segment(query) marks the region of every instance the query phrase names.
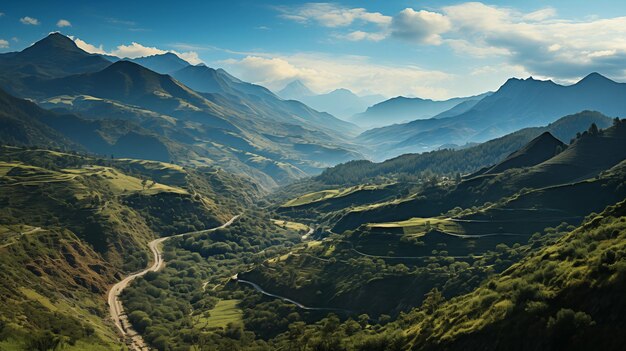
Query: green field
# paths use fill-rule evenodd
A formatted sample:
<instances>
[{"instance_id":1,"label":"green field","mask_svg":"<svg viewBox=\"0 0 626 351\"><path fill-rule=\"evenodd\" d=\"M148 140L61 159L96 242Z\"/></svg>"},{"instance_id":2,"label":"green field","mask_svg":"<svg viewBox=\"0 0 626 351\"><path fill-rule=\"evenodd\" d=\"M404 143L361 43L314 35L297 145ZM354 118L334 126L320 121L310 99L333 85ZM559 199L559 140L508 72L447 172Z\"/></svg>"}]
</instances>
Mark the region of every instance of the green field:
<instances>
[{"instance_id":1,"label":"green field","mask_svg":"<svg viewBox=\"0 0 626 351\"><path fill-rule=\"evenodd\" d=\"M435 230L448 233L457 234L465 234L463 227L457 223L448 219L434 218L412 218L407 220L381 223L370 223L366 225L370 229L388 229L401 228L405 234L414 234L421 233L423 234L431 230Z\"/></svg>"},{"instance_id":2,"label":"green field","mask_svg":"<svg viewBox=\"0 0 626 351\"><path fill-rule=\"evenodd\" d=\"M195 319L195 326L208 329L221 328L226 328L228 324L232 323L235 324L242 324L243 311L237 306L241 300L232 299L230 300L220 300L213 309L208 311L209 315L208 317L201 315Z\"/></svg>"},{"instance_id":3,"label":"green field","mask_svg":"<svg viewBox=\"0 0 626 351\"><path fill-rule=\"evenodd\" d=\"M324 190L316 192L305 194L289 201L288 201L280 207L294 207L301 206L305 205L330 199L342 197L354 193L358 191L371 191L384 188L389 185L357 185L359 186L348 187L348 188Z\"/></svg>"},{"instance_id":4,"label":"green field","mask_svg":"<svg viewBox=\"0 0 626 351\"><path fill-rule=\"evenodd\" d=\"M300 223L282 220L274 219L271 221L276 225L284 229L291 230L299 232L306 232L310 229L307 225Z\"/></svg>"}]
</instances>

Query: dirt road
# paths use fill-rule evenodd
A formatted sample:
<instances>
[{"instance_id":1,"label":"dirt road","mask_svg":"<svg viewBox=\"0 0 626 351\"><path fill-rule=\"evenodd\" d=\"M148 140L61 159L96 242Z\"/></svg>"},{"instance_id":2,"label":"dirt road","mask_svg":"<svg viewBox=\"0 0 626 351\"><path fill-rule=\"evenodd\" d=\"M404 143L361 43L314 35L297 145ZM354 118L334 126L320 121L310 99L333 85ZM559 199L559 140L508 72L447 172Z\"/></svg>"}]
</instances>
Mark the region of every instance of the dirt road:
<instances>
[{"instance_id":1,"label":"dirt road","mask_svg":"<svg viewBox=\"0 0 626 351\"><path fill-rule=\"evenodd\" d=\"M227 227L233 223L241 215L237 215L230 219L229 221L218 227L210 229L179 234L173 236L160 238L154 240L149 243L149 248L154 257L152 265L141 271L130 275L126 277L112 287L108 295L108 300L110 315L115 324L131 350L139 351L150 350L143 339L132 327L128 320L119 297L123 290L135 279L144 275L149 272L155 272L161 269L164 263L159 247L164 242L170 239L183 236L210 232Z\"/></svg>"}]
</instances>

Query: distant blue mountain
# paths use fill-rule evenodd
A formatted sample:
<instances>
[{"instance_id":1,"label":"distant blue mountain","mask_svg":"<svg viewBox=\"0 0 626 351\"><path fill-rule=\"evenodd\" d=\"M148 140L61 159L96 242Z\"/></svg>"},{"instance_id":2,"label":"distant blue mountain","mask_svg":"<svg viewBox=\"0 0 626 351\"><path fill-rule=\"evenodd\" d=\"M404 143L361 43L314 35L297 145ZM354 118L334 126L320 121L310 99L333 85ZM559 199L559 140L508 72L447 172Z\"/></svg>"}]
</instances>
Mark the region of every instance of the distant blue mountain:
<instances>
[{"instance_id":1,"label":"distant blue mountain","mask_svg":"<svg viewBox=\"0 0 626 351\"><path fill-rule=\"evenodd\" d=\"M498 137L522 128L548 124L562 116L576 113L585 110L595 110L612 117L626 115L626 84L615 82L597 73L592 73L577 83L569 86L560 85L550 81L542 81L531 78L525 79L509 79L499 90L483 99L468 110L452 116L448 114L441 117L423 120L417 120L407 123L369 130L357 137L360 142L377 146L379 154L389 157L408 152L418 152L432 150L443 144L452 144L462 145L469 142L481 142Z\"/></svg>"}]
</instances>

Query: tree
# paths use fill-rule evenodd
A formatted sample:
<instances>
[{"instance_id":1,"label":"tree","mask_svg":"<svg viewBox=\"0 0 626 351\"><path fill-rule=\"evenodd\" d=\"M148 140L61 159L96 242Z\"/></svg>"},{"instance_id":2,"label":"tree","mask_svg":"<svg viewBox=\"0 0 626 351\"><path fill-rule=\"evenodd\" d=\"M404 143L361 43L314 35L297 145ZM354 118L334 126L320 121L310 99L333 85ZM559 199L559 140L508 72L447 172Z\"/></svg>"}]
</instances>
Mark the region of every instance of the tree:
<instances>
[{"instance_id":1,"label":"tree","mask_svg":"<svg viewBox=\"0 0 626 351\"><path fill-rule=\"evenodd\" d=\"M593 136L594 136L599 134L599 130L596 124L594 123L592 123L588 130L589 134Z\"/></svg>"},{"instance_id":2,"label":"tree","mask_svg":"<svg viewBox=\"0 0 626 351\"><path fill-rule=\"evenodd\" d=\"M432 290L425 295L425 298L422 304L422 308L426 310L429 313L433 313L436 309L444 300L444 298L440 291L436 288L433 288Z\"/></svg>"}]
</instances>

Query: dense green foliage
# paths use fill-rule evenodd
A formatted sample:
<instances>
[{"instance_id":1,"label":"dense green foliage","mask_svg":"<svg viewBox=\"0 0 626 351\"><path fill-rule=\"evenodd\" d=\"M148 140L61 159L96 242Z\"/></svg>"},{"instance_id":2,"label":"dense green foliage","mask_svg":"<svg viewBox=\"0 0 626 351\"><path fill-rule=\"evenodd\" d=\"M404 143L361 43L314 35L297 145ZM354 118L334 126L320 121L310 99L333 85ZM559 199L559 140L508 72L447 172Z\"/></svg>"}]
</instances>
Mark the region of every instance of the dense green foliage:
<instances>
[{"instance_id":1,"label":"dense green foliage","mask_svg":"<svg viewBox=\"0 0 626 351\"><path fill-rule=\"evenodd\" d=\"M229 282L227 289L223 287L232 275L244 270L249 265L257 264L276 253L286 250L299 240L299 233L285 231L272 223L267 213L250 210L229 227L211 233L195 234L173 240L165 245L164 258L167 262L165 269L139 279L123 292L122 300L132 323L148 342L160 350L186 349L193 344L206 345L213 344L224 350L234 343L248 345L256 345L253 332L243 332L241 320L225 328L213 327L210 312L221 299L244 299L239 308L244 308L244 323L256 326L252 328L258 332L270 324L276 323L275 313L269 316L255 315L253 311L258 300L244 291L231 291ZM269 305L266 309L271 310L276 306ZM288 306L289 313L294 309Z\"/></svg>"}]
</instances>

